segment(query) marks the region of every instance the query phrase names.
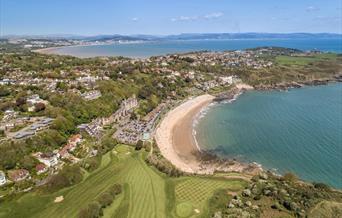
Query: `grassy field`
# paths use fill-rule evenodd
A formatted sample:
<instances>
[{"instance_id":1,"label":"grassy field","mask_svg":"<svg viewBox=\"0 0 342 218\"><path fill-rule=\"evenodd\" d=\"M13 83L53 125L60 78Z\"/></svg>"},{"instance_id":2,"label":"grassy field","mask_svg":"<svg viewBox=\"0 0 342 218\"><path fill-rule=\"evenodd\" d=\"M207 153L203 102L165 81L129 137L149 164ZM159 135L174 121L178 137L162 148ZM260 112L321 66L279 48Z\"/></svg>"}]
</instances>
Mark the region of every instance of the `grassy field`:
<instances>
[{"instance_id":1,"label":"grassy field","mask_svg":"<svg viewBox=\"0 0 342 218\"><path fill-rule=\"evenodd\" d=\"M210 178L192 177L182 178L175 180L175 202L176 206L175 215L181 217L187 217L191 216L195 217L199 215L206 217L208 210L207 203L208 205L208 199L212 196L214 191L220 189L227 189L231 191L238 191L244 188L247 183L241 180L227 180ZM188 208L192 208L192 213L190 213Z\"/></svg>"},{"instance_id":2,"label":"grassy field","mask_svg":"<svg viewBox=\"0 0 342 218\"><path fill-rule=\"evenodd\" d=\"M294 65L303 66L316 61L331 60L336 60L337 56L336 54L332 53L325 53L323 54L319 54L312 56L305 56L301 57L295 56L277 56L276 59L276 63L280 64L281 65Z\"/></svg>"},{"instance_id":3,"label":"grassy field","mask_svg":"<svg viewBox=\"0 0 342 218\"><path fill-rule=\"evenodd\" d=\"M200 217L206 214L208 200L216 189L227 188L233 191L237 191L242 189L247 182L240 180L225 180L217 178L193 177L169 178L145 164L144 159L146 153L134 151L131 147L120 145L112 152L107 153L102 159L100 167L87 175L86 179L73 187L47 195L38 194L34 192L25 194L10 201L1 202L0 211L0 217L77 217L80 208L84 207L95 199L109 187L115 183L119 183L124 185L124 189L123 193L116 197L112 205L104 210L104 217L108 218L115 217L149 218L176 217ZM65 199L59 203L54 203L54 199L62 195Z\"/></svg>"}]
</instances>

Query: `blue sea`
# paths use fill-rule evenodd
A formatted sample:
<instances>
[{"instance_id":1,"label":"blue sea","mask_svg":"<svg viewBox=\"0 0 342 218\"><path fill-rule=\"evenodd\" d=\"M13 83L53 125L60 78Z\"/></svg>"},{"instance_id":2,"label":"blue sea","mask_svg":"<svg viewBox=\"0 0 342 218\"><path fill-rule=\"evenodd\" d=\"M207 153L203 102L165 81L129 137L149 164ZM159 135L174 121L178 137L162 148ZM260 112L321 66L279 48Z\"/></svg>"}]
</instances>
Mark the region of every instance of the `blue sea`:
<instances>
[{"instance_id":1,"label":"blue sea","mask_svg":"<svg viewBox=\"0 0 342 218\"><path fill-rule=\"evenodd\" d=\"M96 45L90 46L64 47L53 49L53 53L83 57L110 56L122 56L138 58L144 58L152 56L163 55L173 53L181 53L193 51L207 50L212 51L238 50L263 46L277 46L290 48L294 48L302 50L311 50L315 49L327 52L331 52L342 53L342 39L257 39L249 40L245 39L243 40L196 40L174 41L161 41L137 43L125 44Z\"/></svg>"},{"instance_id":2,"label":"blue sea","mask_svg":"<svg viewBox=\"0 0 342 218\"><path fill-rule=\"evenodd\" d=\"M270 169L280 174L287 172L293 172L303 180L323 182L337 188L342 188L342 83L336 83L324 86L308 87L297 89L292 89L288 92L270 91L249 91L243 94L235 101L231 103L221 103L210 106L195 128L197 133L196 138L201 148L225 157L232 158L247 162L256 162L260 164L266 169Z\"/></svg>"}]
</instances>

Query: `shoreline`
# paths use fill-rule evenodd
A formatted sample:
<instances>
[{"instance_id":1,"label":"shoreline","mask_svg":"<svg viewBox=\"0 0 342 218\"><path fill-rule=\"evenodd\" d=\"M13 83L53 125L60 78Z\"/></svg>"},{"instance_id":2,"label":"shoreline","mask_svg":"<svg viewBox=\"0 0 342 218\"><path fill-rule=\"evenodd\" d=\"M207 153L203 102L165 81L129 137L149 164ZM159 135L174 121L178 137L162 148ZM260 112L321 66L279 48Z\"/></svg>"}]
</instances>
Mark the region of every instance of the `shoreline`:
<instances>
[{"instance_id":1,"label":"shoreline","mask_svg":"<svg viewBox=\"0 0 342 218\"><path fill-rule=\"evenodd\" d=\"M211 95L206 94L187 100L180 105L168 112L160 124L156 131L155 138L158 146L163 156L179 169L187 173L196 173L200 168L196 153L200 152L193 137L192 130L193 132L193 122L200 111L211 103L215 97Z\"/></svg>"},{"instance_id":2,"label":"shoreline","mask_svg":"<svg viewBox=\"0 0 342 218\"><path fill-rule=\"evenodd\" d=\"M284 90L277 88L261 89L258 87L255 88L249 85L241 83L242 84L236 84L236 87L218 95L219 96L213 96L207 94L195 97L184 102L180 105L168 112L166 117L162 120L161 125L157 128L155 138L158 146L163 156L177 168L186 173L211 175L215 172L234 172L243 173L247 175L256 175L263 171L273 171L270 169L265 169L259 164L255 162L246 162L233 159L222 158L217 155L203 151L196 140L196 132L195 127L198 121L206 110L213 103L223 103L227 102L230 103L234 101L247 90L254 90L261 91L272 90L277 91ZM301 86L293 87L293 83L287 84L286 90L293 88L301 88L307 86L313 86L329 84L329 82L322 84L320 80L316 80L313 82L301 83ZM212 96L202 104L192 104L193 102L205 97L203 96ZM335 82L340 82L341 76L336 78ZM174 118L170 124L170 117ZM184 141L189 143L184 145ZM192 148L192 153L188 150ZM284 88L283 83L281 88Z\"/></svg>"},{"instance_id":3,"label":"shoreline","mask_svg":"<svg viewBox=\"0 0 342 218\"><path fill-rule=\"evenodd\" d=\"M56 51L60 49L67 48L79 47L86 46L94 46L92 45L68 45L66 46L57 46L44 48L31 50L33 52L34 52L42 54L59 55L68 55L66 54L60 54L57 52Z\"/></svg>"},{"instance_id":4,"label":"shoreline","mask_svg":"<svg viewBox=\"0 0 342 218\"><path fill-rule=\"evenodd\" d=\"M177 168L185 173L200 174L208 174L210 175L217 171L224 172L238 172L254 175L263 170L260 165L256 163L244 163L234 160L222 159L215 155L202 151L196 139L196 135L195 126L205 110L213 103L224 100L233 101L245 91L253 89L251 86L244 84L237 84L236 87L229 91L222 97L218 97L207 94L195 97L184 102L180 105L168 112L166 116L162 121L156 131L155 138L157 144L163 156L173 164Z\"/></svg>"},{"instance_id":5,"label":"shoreline","mask_svg":"<svg viewBox=\"0 0 342 218\"><path fill-rule=\"evenodd\" d=\"M112 45L133 44L137 44L144 43L144 41L137 40L137 41L119 42L109 42L99 43L83 44L65 45L49 47L45 48L34 49L30 51L45 54L55 54L60 55L62 54L55 53L52 51L65 48L82 47L86 47L104 45ZM101 55L100 57L102 57Z\"/></svg>"}]
</instances>

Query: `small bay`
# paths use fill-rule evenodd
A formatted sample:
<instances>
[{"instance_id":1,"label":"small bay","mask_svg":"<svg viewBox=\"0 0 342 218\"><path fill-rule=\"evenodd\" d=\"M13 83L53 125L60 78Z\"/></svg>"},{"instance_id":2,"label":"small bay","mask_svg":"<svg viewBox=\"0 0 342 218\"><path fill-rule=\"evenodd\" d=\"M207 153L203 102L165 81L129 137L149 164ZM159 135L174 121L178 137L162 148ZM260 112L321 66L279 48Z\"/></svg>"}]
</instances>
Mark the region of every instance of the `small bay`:
<instances>
[{"instance_id":1,"label":"small bay","mask_svg":"<svg viewBox=\"0 0 342 218\"><path fill-rule=\"evenodd\" d=\"M231 103L220 103L209 107L204 115L195 127L197 141L201 148L224 157L235 158L241 161L259 163L266 169L274 170L278 173L293 172L303 180L310 181L323 182L337 188L342 188L342 83L335 83L324 86L316 86L293 89L287 92L271 91L250 91L243 94L235 101Z\"/></svg>"}]
</instances>

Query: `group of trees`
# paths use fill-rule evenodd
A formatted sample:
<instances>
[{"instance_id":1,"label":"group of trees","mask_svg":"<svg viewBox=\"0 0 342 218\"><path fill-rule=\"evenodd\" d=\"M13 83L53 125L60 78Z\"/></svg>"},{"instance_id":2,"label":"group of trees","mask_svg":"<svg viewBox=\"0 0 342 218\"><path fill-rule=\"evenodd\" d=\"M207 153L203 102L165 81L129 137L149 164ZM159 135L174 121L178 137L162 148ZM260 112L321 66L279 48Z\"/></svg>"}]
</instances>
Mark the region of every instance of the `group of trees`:
<instances>
[{"instance_id":1,"label":"group of trees","mask_svg":"<svg viewBox=\"0 0 342 218\"><path fill-rule=\"evenodd\" d=\"M48 192L54 192L63 188L71 186L76 184L82 181L83 175L81 169L79 165L68 165L63 168L58 174L52 176L44 186L43 189Z\"/></svg>"},{"instance_id":2,"label":"group of trees","mask_svg":"<svg viewBox=\"0 0 342 218\"><path fill-rule=\"evenodd\" d=\"M308 213L320 202L329 201L341 201L342 194L339 192L331 189L328 185L321 183L316 183L310 184L299 181L296 175L292 173L286 173L282 176L277 176L269 172L263 172L258 175L254 176L251 181L242 192L243 193L233 196L227 194L227 190L218 190L209 201L209 209L211 216L215 217L215 214L222 214L222 217L241 217L244 213L244 217L258 217L262 214L275 214L278 212L296 217L307 217ZM337 215L338 210L333 212Z\"/></svg>"},{"instance_id":3,"label":"group of trees","mask_svg":"<svg viewBox=\"0 0 342 218\"><path fill-rule=\"evenodd\" d=\"M152 155L148 155L146 159L145 160L147 164L155 166L158 170L172 177L178 177L184 174L184 173L177 168L170 162L162 156L162 155L156 146L154 146Z\"/></svg>"},{"instance_id":4,"label":"group of trees","mask_svg":"<svg viewBox=\"0 0 342 218\"><path fill-rule=\"evenodd\" d=\"M116 195L120 194L122 191L122 186L118 184L114 184L114 185L108 188L106 192L101 193L99 197L94 201L88 204L87 207L83 208L79 211L79 218L96 218L102 216L103 216L103 209L112 204L114 200Z\"/></svg>"}]
</instances>

